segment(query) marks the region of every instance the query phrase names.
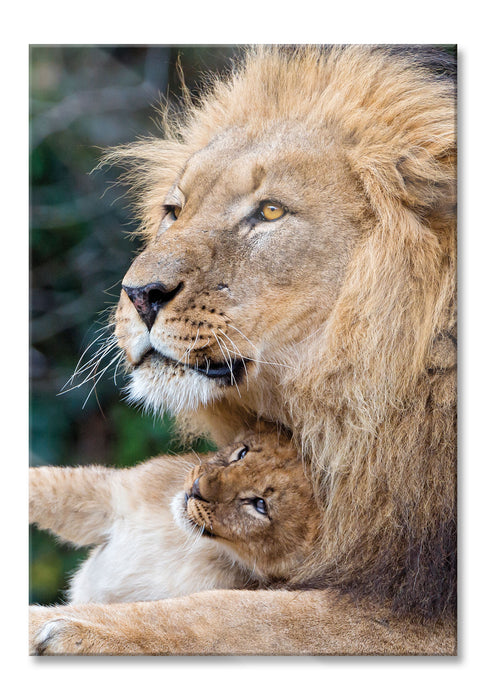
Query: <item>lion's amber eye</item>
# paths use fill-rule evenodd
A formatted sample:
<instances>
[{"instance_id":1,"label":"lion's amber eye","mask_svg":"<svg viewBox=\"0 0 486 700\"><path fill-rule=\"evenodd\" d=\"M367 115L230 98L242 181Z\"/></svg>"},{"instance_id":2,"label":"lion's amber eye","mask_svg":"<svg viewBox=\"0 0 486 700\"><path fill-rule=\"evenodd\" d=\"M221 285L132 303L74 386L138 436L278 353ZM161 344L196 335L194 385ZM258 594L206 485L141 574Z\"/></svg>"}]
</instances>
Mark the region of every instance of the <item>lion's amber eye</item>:
<instances>
[{"instance_id":1,"label":"lion's amber eye","mask_svg":"<svg viewBox=\"0 0 486 700\"><path fill-rule=\"evenodd\" d=\"M180 215L181 211L181 207L177 206L173 206L172 209L172 213L176 220L177 219L178 219Z\"/></svg>"},{"instance_id":2,"label":"lion's amber eye","mask_svg":"<svg viewBox=\"0 0 486 700\"><path fill-rule=\"evenodd\" d=\"M263 202L260 209L260 214L263 219L269 221L276 220L280 218L284 215L285 211L284 207L279 204L271 202Z\"/></svg>"}]
</instances>

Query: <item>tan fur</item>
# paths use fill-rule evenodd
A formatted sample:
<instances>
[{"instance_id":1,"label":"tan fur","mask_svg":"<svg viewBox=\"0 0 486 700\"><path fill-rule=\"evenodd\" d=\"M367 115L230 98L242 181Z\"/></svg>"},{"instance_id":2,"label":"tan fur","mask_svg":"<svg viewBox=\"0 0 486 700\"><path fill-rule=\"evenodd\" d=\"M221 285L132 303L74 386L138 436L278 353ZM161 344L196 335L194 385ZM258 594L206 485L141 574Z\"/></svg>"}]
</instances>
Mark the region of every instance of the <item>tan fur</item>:
<instances>
[{"instance_id":1,"label":"tan fur","mask_svg":"<svg viewBox=\"0 0 486 700\"><path fill-rule=\"evenodd\" d=\"M97 545L72 580L68 597L71 604L102 603L153 600L190 594L202 590L280 585L291 580L315 547L320 519L310 484L304 474L301 461L288 439L269 430L242 435L241 441L204 460L196 460L193 468L187 457L155 459L132 469L118 470L100 467L59 468L43 467L30 469L30 521L72 543L80 545ZM268 509L267 516L256 511L255 498L264 498ZM196 479L199 491L193 495Z\"/></svg>"},{"instance_id":2,"label":"tan fur","mask_svg":"<svg viewBox=\"0 0 486 700\"><path fill-rule=\"evenodd\" d=\"M399 615L388 644L390 653L411 653L409 618L429 620L421 631L424 649L452 652L455 580L455 95L451 80L434 78L410 56L372 47L349 46L325 50L256 49L228 81L217 81L198 106L187 108L185 121L167 125L168 139L146 141L117 150L111 160L128 162L128 178L139 197L140 229L148 244L126 275L124 284L132 288L160 281L170 289L183 282L180 293L160 311L150 334L124 291L118 308L116 334L131 370L131 397L158 411L167 405L192 427L207 430L222 444L257 416L289 427L306 460L322 510L321 541L307 567L301 571L300 586L332 587ZM275 593L268 593L269 621L284 616L288 627L298 636L308 620L306 601L323 601L317 628L339 630L338 607L328 606L329 592L299 594L291 611ZM246 368L229 385L202 376L196 369L244 357ZM251 215L264 199L285 205L289 212L278 221L255 222ZM222 596L234 609L232 624L240 623L241 637L248 637L251 625L237 613L253 593L241 593L241 597ZM212 625L219 594L199 596L199 613ZM371 630L357 622L362 652L376 648ZM311 643L306 635L301 648L330 654L321 634ZM447 620L448 643L437 646L435 620ZM253 648L256 654L277 646L273 633L265 643L257 634ZM226 629L229 652L248 648ZM163 206L182 208L176 222ZM201 634L199 653L211 642ZM171 613L177 620L177 602L172 600ZM180 601L182 623L187 602ZM338 653L347 652L343 638ZM252 597L255 614L260 600Z\"/></svg>"},{"instance_id":3,"label":"tan fur","mask_svg":"<svg viewBox=\"0 0 486 700\"><path fill-rule=\"evenodd\" d=\"M31 653L37 655L219 655L419 655L450 655L455 653L455 627L451 621L433 621L426 628L415 621L394 618L386 609L352 604L329 591L255 591L228 590L224 591L204 591L180 598L124 604L45 607L31 607Z\"/></svg>"}]
</instances>

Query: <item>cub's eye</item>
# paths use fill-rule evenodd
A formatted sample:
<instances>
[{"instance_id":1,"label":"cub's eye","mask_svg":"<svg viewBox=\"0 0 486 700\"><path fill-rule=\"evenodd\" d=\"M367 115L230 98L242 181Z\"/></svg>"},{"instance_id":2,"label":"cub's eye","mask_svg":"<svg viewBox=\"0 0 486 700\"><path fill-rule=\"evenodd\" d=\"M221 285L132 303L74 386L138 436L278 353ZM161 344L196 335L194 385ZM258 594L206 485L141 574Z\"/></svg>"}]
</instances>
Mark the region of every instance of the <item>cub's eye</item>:
<instances>
[{"instance_id":1,"label":"cub's eye","mask_svg":"<svg viewBox=\"0 0 486 700\"><path fill-rule=\"evenodd\" d=\"M236 456L236 460L240 460L244 458L248 452L248 448L245 446L241 449L240 449Z\"/></svg>"},{"instance_id":2,"label":"cub's eye","mask_svg":"<svg viewBox=\"0 0 486 700\"><path fill-rule=\"evenodd\" d=\"M262 220L271 221L276 220L280 218L284 215L286 211L284 207L277 203L269 201L261 203L259 211L259 215Z\"/></svg>"},{"instance_id":3,"label":"cub's eye","mask_svg":"<svg viewBox=\"0 0 486 700\"><path fill-rule=\"evenodd\" d=\"M256 498L252 500L252 504L257 511L261 514L263 515L267 515L268 513L266 504L263 498Z\"/></svg>"},{"instance_id":4,"label":"cub's eye","mask_svg":"<svg viewBox=\"0 0 486 700\"><path fill-rule=\"evenodd\" d=\"M232 453L229 459L230 463L243 459L246 455L248 453L249 449L248 447L244 445L244 446L237 449Z\"/></svg>"}]
</instances>

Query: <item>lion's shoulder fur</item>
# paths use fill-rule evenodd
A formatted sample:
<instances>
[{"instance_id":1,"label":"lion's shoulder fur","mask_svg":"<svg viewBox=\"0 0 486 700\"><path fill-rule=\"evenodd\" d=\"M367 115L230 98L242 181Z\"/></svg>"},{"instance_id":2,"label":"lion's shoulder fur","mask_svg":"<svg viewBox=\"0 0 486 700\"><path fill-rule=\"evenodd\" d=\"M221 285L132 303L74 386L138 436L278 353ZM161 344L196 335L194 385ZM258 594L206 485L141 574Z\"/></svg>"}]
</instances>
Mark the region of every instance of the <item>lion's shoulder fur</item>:
<instances>
[{"instance_id":1,"label":"lion's shoulder fur","mask_svg":"<svg viewBox=\"0 0 486 700\"><path fill-rule=\"evenodd\" d=\"M321 547L301 584L333 586L392 601L397 609L431 616L454 607L455 577L455 98L452 57L439 51L365 46L262 48L250 49L228 78L214 81L197 103L186 105L184 116L166 117L166 141L150 140L117 151L111 159L130 161L129 181L142 195L139 200L140 231L149 238L157 228L160 200L189 156L226 131L242 126L249 140L283 122L298 122L308 131L339 143L366 202L368 221L365 234L356 247L335 307L326 325L299 345L297 371L288 371L282 379L281 402L268 408L268 417L291 428L297 444L311 464L311 473L321 502L323 530ZM209 428L241 422L241 405L228 401L199 414Z\"/></svg>"}]
</instances>

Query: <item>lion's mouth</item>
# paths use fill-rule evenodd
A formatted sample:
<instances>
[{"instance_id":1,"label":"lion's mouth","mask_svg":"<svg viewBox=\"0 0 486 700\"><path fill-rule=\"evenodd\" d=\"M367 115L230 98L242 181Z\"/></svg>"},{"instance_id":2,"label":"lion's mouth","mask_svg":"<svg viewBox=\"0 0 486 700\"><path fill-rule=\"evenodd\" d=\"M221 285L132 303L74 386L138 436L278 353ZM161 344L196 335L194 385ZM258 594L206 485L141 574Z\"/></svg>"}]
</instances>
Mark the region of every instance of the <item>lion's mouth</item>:
<instances>
[{"instance_id":1,"label":"lion's mouth","mask_svg":"<svg viewBox=\"0 0 486 700\"><path fill-rule=\"evenodd\" d=\"M245 362L241 359L236 358L224 363L220 363L205 359L204 364L200 365L189 364L180 362L166 356L151 348L141 359L136 366L140 366L144 361L154 359L166 365L176 366L182 369L191 371L216 381L220 384L225 385L233 385L239 382L245 370Z\"/></svg>"}]
</instances>

